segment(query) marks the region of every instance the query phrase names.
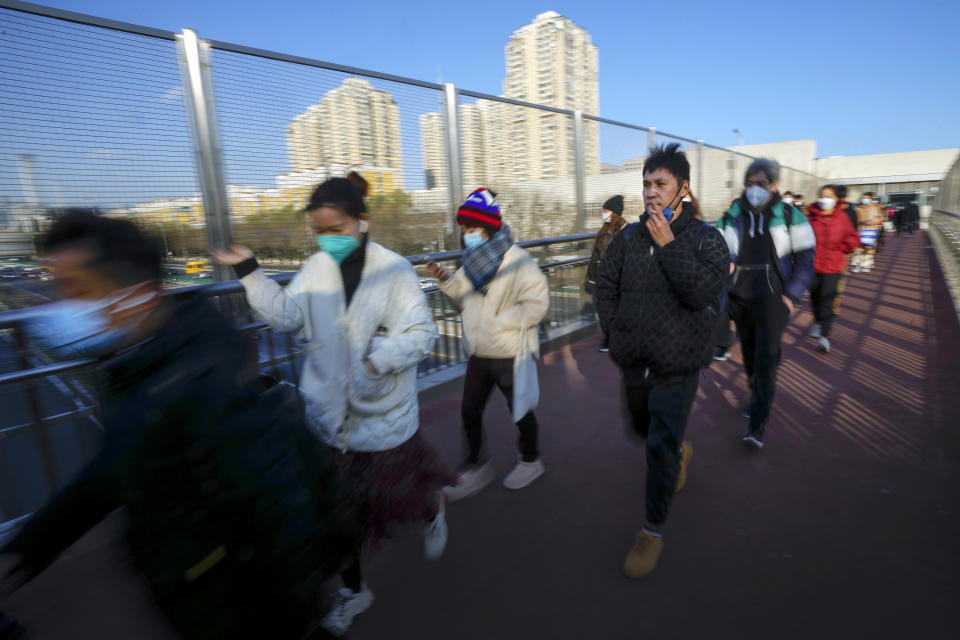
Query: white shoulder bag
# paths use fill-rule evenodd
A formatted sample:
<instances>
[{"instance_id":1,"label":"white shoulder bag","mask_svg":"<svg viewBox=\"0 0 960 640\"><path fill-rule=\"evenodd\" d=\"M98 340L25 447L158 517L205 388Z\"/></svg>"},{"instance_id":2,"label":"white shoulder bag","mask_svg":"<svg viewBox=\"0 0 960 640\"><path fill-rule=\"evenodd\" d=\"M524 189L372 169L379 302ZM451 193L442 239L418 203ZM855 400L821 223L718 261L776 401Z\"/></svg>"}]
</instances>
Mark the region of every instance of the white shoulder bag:
<instances>
[{"instance_id":1,"label":"white shoulder bag","mask_svg":"<svg viewBox=\"0 0 960 640\"><path fill-rule=\"evenodd\" d=\"M536 362L530 350L529 345L526 322L524 322L521 334L521 343L519 351L515 357L513 365L513 390L512 415L514 423L518 422L528 413L536 408L539 402L539 386Z\"/></svg>"}]
</instances>

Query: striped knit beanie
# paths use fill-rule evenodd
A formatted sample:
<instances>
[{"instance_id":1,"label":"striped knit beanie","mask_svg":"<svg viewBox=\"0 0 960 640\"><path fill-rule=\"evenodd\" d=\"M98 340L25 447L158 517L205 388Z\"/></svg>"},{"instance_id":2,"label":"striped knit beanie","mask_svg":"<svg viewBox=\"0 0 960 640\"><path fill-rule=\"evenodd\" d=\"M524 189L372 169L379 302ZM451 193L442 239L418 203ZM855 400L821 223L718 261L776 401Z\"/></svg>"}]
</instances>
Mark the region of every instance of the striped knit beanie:
<instances>
[{"instance_id":1,"label":"striped knit beanie","mask_svg":"<svg viewBox=\"0 0 960 640\"><path fill-rule=\"evenodd\" d=\"M496 193L486 188L479 188L473 191L457 211L456 219L457 223L473 227L484 227L499 230L503 224L499 207L495 201Z\"/></svg>"}]
</instances>

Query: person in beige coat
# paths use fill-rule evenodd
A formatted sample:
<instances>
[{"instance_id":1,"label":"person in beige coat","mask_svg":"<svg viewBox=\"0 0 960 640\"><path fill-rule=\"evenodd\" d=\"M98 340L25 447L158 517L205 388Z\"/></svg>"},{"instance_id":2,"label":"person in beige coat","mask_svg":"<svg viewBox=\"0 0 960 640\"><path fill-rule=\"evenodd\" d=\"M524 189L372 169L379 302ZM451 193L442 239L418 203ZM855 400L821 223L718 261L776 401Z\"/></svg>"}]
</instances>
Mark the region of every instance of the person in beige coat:
<instances>
[{"instance_id":1,"label":"person in beige coat","mask_svg":"<svg viewBox=\"0 0 960 640\"><path fill-rule=\"evenodd\" d=\"M548 281L528 253L513 242L509 228L503 224L494 193L487 189L476 189L458 210L457 221L462 230L465 249L462 268L452 275L438 265L430 264L431 272L440 282L440 288L461 310L463 344L469 356L465 378L461 411L468 452L459 472L457 485L444 490L450 502L478 493L493 480L493 467L484 453L482 415L494 385L505 395L512 411L513 393L513 363L525 339L531 354L539 355L538 324L547 312L549 301ZM517 465L503 481L507 489L519 489L529 485L545 472L538 450L538 421L531 410L518 421L520 455Z\"/></svg>"}]
</instances>

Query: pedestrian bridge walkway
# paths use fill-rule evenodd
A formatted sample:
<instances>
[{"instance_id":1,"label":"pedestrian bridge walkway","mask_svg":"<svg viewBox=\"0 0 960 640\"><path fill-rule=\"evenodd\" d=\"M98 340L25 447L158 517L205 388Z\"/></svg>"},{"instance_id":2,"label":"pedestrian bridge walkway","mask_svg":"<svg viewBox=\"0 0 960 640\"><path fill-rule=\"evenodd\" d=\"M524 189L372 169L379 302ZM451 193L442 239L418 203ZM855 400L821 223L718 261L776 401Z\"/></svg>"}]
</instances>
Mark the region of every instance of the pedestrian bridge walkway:
<instances>
[{"instance_id":1,"label":"pedestrian bridge walkway","mask_svg":"<svg viewBox=\"0 0 960 640\"><path fill-rule=\"evenodd\" d=\"M788 328L776 402L762 452L746 451L738 441L746 425L738 410L747 393L739 353L705 371L688 431L694 450L687 488L674 502L660 565L651 577L636 583L621 576L621 562L643 517L644 455L621 428L617 371L591 338L546 355L542 364L541 440L547 474L528 489L513 493L495 484L476 497L449 507L450 543L442 561L426 564L416 531L405 531L367 564L366 578L378 597L374 606L354 622L351 639L428 638L468 640L498 638L955 638L960 631L960 397L960 326L926 232L915 238L889 238L873 273L848 276L829 355L818 354L807 332L813 320L806 303ZM117 519L96 529L50 570L8 602L8 607L34 628L35 638L171 638L115 546ZM455 393L422 407L423 430L450 463L456 463L460 447L459 398ZM501 478L513 464L515 435L503 400L495 395L487 414L488 444Z\"/></svg>"}]
</instances>

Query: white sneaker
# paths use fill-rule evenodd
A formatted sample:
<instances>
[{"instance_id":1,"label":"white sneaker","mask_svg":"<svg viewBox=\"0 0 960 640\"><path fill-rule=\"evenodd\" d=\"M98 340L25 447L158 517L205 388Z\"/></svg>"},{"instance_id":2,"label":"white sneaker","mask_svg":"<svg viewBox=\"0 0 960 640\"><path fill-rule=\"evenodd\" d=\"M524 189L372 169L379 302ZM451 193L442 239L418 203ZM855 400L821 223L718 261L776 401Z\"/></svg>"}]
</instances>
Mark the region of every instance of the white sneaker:
<instances>
[{"instance_id":1,"label":"white sneaker","mask_svg":"<svg viewBox=\"0 0 960 640\"><path fill-rule=\"evenodd\" d=\"M808 334L810 338L821 338L821 327L819 323L815 323L811 328Z\"/></svg>"},{"instance_id":2,"label":"white sneaker","mask_svg":"<svg viewBox=\"0 0 960 640\"><path fill-rule=\"evenodd\" d=\"M818 350L823 353L830 353L830 344L829 340L825 337L821 336L818 340Z\"/></svg>"},{"instance_id":3,"label":"white sneaker","mask_svg":"<svg viewBox=\"0 0 960 640\"><path fill-rule=\"evenodd\" d=\"M445 519L445 500L441 495L439 511L434 519L426 523L423 528L424 550L426 559L430 561L437 561L443 554L447 543L448 535L448 531Z\"/></svg>"},{"instance_id":4,"label":"white sneaker","mask_svg":"<svg viewBox=\"0 0 960 640\"><path fill-rule=\"evenodd\" d=\"M370 608L374 600L374 595L364 582L360 592L355 592L345 587L340 588L332 608L321 624L324 629L336 637L342 637L350 627L354 617Z\"/></svg>"},{"instance_id":5,"label":"white sneaker","mask_svg":"<svg viewBox=\"0 0 960 640\"><path fill-rule=\"evenodd\" d=\"M454 502L471 496L477 494L493 481L494 477L494 471L491 462L488 461L482 465L469 467L460 473L457 485L450 487L445 487L443 491L446 497L448 502Z\"/></svg>"},{"instance_id":6,"label":"white sneaker","mask_svg":"<svg viewBox=\"0 0 960 640\"><path fill-rule=\"evenodd\" d=\"M515 467L506 477L502 483L505 488L514 490L523 488L529 485L542 475L546 471L542 462L539 458L535 461L531 462L526 462L520 459Z\"/></svg>"}]
</instances>

